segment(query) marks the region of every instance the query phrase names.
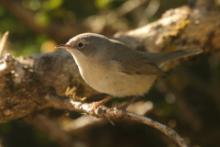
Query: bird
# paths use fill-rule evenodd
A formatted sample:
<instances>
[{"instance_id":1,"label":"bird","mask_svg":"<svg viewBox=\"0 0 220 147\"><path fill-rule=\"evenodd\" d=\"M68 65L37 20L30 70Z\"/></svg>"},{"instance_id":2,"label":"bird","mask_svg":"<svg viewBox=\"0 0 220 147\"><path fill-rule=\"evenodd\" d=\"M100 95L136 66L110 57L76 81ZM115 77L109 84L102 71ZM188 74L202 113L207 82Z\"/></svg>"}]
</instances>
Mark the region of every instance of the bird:
<instances>
[{"instance_id":1,"label":"bird","mask_svg":"<svg viewBox=\"0 0 220 147\"><path fill-rule=\"evenodd\" d=\"M157 78L159 76L164 73L160 67L164 63L168 61L183 57L199 54L202 50L178 50L170 52L162 53L156 53L144 52L133 49L128 46L124 43L120 41L99 34L93 33L83 33L73 37L62 46L71 54L77 65L79 69L80 74L82 78L90 87L99 92L115 97L120 98L134 96L142 96L146 94L150 89Z\"/></svg>"}]
</instances>

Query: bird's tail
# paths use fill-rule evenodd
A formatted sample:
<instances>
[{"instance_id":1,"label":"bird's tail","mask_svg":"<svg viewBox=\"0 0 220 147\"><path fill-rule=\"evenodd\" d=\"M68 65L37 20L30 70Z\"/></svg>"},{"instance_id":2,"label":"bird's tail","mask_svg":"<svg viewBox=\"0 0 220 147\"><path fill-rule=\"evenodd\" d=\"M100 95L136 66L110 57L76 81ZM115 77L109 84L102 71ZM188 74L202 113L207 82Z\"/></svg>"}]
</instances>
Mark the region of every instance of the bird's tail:
<instances>
[{"instance_id":1,"label":"bird's tail","mask_svg":"<svg viewBox=\"0 0 220 147\"><path fill-rule=\"evenodd\" d=\"M200 49L193 49L191 50L179 50L171 52L161 54L160 57L159 56L157 60L156 58L157 63L159 64L169 61L178 59L188 57L197 55L202 53L204 51Z\"/></svg>"}]
</instances>

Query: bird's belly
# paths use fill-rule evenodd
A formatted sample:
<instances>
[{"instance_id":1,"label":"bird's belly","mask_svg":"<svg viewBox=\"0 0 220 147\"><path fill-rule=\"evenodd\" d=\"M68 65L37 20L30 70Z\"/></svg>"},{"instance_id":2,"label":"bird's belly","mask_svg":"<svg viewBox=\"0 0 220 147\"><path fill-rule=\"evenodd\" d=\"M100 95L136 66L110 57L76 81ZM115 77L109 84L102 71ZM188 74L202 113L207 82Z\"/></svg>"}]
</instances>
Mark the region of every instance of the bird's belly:
<instances>
[{"instance_id":1,"label":"bird's belly","mask_svg":"<svg viewBox=\"0 0 220 147\"><path fill-rule=\"evenodd\" d=\"M156 76L152 75L126 75L128 74L121 73L115 72L117 73L111 72L104 73L97 71L98 72L93 72L89 71L91 72L87 74L84 73L83 78L87 83L89 85L94 89L98 91L99 92L108 94L114 96L118 97L135 96L139 96L144 94L149 90L156 78Z\"/></svg>"}]
</instances>

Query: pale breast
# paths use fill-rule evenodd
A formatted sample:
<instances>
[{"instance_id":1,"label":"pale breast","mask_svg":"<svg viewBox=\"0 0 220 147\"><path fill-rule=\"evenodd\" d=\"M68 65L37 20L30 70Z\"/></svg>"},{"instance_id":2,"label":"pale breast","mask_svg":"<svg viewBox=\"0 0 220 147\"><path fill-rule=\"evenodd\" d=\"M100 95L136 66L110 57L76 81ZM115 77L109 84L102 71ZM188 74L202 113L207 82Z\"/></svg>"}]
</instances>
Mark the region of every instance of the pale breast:
<instances>
[{"instance_id":1,"label":"pale breast","mask_svg":"<svg viewBox=\"0 0 220 147\"><path fill-rule=\"evenodd\" d=\"M93 61L89 61L91 62L80 62L81 65L79 65L80 72L82 77L86 82L91 87L99 92L108 94L114 96L118 97L133 96L137 96L142 95L148 91L152 85L156 78L156 76L152 75L130 75L123 73L119 72L119 70L114 67L110 65L108 65L98 64Z\"/></svg>"}]
</instances>

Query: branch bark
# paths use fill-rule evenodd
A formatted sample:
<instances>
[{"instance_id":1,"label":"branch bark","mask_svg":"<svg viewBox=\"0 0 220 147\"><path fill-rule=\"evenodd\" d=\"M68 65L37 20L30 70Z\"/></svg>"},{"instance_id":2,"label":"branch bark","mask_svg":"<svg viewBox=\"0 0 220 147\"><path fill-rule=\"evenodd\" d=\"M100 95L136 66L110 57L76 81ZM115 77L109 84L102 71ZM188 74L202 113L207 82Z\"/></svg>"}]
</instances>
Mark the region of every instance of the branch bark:
<instances>
[{"instance_id":1,"label":"branch bark","mask_svg":"<svg viewBox=\"0 0 220 147\"><path fill-rule=\"evenodd\" d=\"M120 120L131 121L144 124L158 130L162 133L167 136L175 142L178 146L182 147L186 147L188 146L187 144L181 136L172 129L162 124L147 117L142 116L134 113L128 112L124 110L120 110L115 107L110 108L103 106L103 105L99 107L94 109L94 107L93 103L84 103L77 101L66 99L66 101L61 100L57 97L51 96L48 95L47 97L49 105L50 106L54 108L62 109L66 109L72 111L76 111L88 114L89 115L94 116L100 118L104 118L108 120L113 123L114 119L115 121Z\"/></svg>"}]
</instances>

